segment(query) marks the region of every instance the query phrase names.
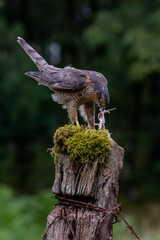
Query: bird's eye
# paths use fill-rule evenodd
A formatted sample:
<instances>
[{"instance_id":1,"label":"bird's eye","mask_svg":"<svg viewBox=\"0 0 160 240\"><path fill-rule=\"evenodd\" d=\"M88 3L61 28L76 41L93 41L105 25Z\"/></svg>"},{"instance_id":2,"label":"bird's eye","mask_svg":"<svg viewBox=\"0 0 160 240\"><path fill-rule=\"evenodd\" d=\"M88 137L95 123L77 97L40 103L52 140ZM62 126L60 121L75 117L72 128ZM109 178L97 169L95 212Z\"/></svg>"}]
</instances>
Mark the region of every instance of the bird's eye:
<instances>
[{"instance_id":1,"label":"bird's eye","mask_svg":"<svg viewBox=\"0 0 160 240\"><path fill-rule=\"evenodd\" d=\"M105 102L104 99L101 98L100 101L100 103L104 104L103 103Z\"/></svg>"}]
</instances>

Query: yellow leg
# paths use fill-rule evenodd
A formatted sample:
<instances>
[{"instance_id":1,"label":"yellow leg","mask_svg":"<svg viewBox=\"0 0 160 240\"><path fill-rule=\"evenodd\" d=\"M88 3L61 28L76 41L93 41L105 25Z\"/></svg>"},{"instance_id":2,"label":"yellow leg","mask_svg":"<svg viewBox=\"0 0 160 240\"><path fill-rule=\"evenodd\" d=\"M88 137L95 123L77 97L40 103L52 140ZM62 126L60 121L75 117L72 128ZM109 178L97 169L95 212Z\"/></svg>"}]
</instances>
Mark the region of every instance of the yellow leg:
<instances>
[{"instance_id":1,"label":"yellow leg","mask_svg":"<svg viewBox=\"0 0 160 240\"><path fill-rule=\"evenodd\" d=\"M77 126L80 127L80 125L78 121L78 119L75 121Z\"/></svg>"}]
</instances>

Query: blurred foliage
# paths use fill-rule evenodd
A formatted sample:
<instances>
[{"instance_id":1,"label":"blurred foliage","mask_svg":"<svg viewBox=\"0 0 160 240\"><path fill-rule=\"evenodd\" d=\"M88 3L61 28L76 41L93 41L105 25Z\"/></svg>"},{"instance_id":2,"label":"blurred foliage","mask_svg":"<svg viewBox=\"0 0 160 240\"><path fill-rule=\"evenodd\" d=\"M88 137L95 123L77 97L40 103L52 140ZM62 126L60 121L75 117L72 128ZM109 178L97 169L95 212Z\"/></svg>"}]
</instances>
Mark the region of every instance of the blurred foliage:
<instances>
[{"instance_id":1,"label":"blurred foliage","mask_svg":"<svg viewBox=\"0 0 160 240\"><path fill-rule=\"evenodd\" d=\"M52 146L52 136L57 128L68 122L66 111L62 110L60 106L52 101L49 90L43 87L38 87L34 81L22 75L25 71L37 69L16 42L17 35L23 37L46 58L50 64L58 63L58 68L70 64L78 68L95 70L103 73L108 78L111 101L110 107L117 107L117 110L107 117L107 128L112 132L112 136L119 144L125 148L125 162L122 177L121 189L135 199L142 197L158 197L159 193L160 160L159 151L160 93L160 46L159 42L160 36L160 0L127 1L103 0L96 1L82 0L57 1L47 0L29 0L19 1L0 0L0 105L0 181L11 185L21 191L28 192L33 192L37 189L52 186L53 165L46 149ZM52 46L57 47L57 58L51 50Z\"/></svg>"},{"instance_id":2,"label":"blurred foliage","mask_svg":"<svg viewBox=\"0 0 160 240\"><path fill-rule=\"evenodd\" d=\"M0 240L19 240L25 238L26 240L33 239L37 240L42 238L45 231L47 215L51 212L55 203L55 199L51 198L51 194L48 190L42 192L42 191L36 194L31 196L27 195L21 196L16 195L12 190L4 186L0 186L0 203L1 207L0 216L0 226L1 224L0 233Z\"/></svg>"}]
</instances>

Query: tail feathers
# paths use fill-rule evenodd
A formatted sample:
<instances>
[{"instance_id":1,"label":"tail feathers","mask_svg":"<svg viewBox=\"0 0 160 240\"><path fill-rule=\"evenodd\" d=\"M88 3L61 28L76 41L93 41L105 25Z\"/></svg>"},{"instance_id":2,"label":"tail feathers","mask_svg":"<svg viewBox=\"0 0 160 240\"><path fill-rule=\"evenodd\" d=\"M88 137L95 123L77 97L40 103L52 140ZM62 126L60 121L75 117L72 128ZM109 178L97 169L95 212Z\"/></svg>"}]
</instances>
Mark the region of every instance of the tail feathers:
<instances>
[{"instance_id":1,"label":"tail feathers","mask_svg":"<svg viewBox=\"0 0 160 240\"><path fill-rule=\"evenodd\" d=\"M20 37L19 36L17 41L24 50L35 64L36 64L39 70L43 70L48 64L33 48L22 38Z\"/></svg>"},{"instance_id":2,"label":"tail feathers","mask_svg":"<svg viewBox=\"0 0 160 240\"><path fill-rule=\"evenodd\" d=\"M27 72L24 74L34 79L38 82L38 85L42 85L48 87L49 87L50 81L50 79L45 75L41 72L33 72L29 71L31 72Z\"/></svg>"}]
</instances>

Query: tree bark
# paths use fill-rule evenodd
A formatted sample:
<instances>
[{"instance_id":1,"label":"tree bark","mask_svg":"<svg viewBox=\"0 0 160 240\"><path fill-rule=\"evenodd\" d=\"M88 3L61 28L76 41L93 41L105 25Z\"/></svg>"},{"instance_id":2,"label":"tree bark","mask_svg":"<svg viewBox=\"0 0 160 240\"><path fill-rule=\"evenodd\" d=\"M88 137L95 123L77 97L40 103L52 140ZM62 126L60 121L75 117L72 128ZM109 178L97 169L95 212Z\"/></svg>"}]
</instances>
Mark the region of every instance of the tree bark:
<instances>
[{"instance_id":1,"label":"tree bark","mask_svg":"<svg viewBox=\"0 0 160 240\"><path fill-rule=\"evenodd\" d=\"M59 154L57 163L56 164L56 170L55 179L52 190L56 195L82 202L91 203L101 208L104 208L110 210L117 204L117 201L119 186L118 182L123 164L123 158L124 152L123 148L119 147L116 142L112 140L111 143L111 153L110 155L103 164L97 158L93 163L77 164L71 161L70 160L69 155ZM109 214L106 218L104 212L94 210L86 207L76 206L73 204L68 205L58 202L53 211L49 215L47 219L47 227L44 239L49 240L112 240L112 232L113 214Z\"/></svg>"}]
</instances>

